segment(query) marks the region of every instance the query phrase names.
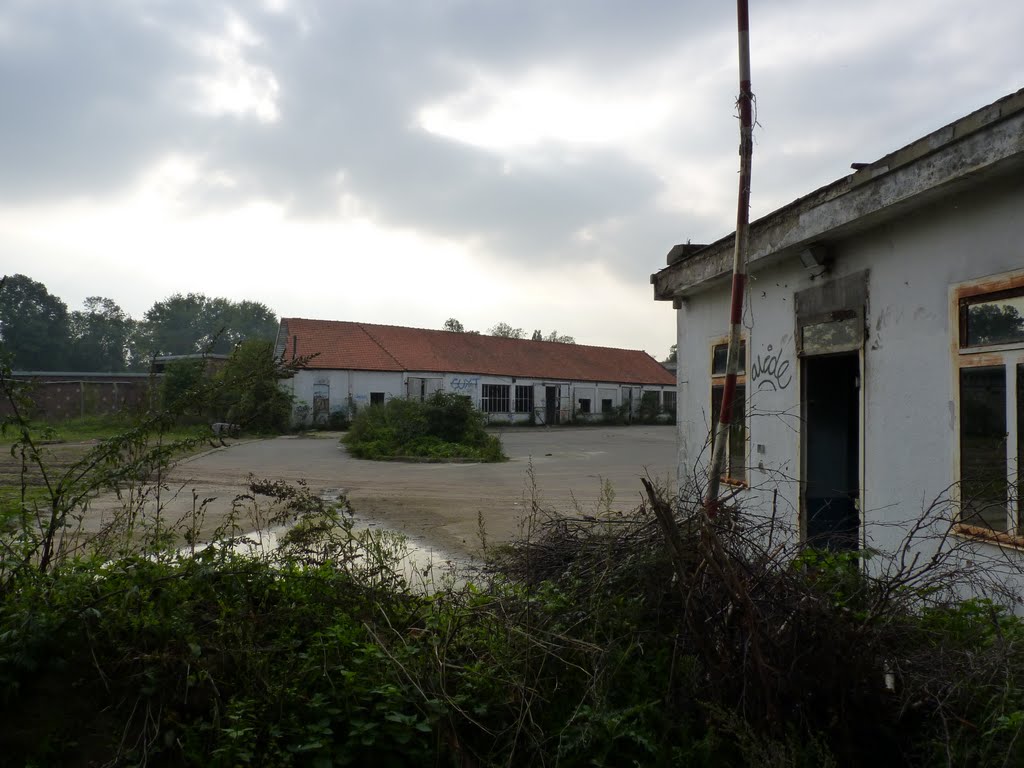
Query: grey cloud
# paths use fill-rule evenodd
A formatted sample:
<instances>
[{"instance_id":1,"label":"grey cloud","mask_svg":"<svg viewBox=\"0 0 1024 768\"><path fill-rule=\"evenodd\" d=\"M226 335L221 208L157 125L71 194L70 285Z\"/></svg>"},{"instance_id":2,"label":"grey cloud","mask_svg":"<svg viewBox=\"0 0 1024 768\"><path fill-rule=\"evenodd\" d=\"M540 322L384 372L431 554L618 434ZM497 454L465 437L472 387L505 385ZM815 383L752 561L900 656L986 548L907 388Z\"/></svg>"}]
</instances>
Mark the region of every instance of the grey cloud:
<instances>
[{"instance_id":1,"label":"grey cloud","mask_svg":"<svg viewBox=\"0 0 1024 768\"><path fill-rule=\"evenodd\" d=\"M718 219L657 210L654 203L662 189L661 175L630 160L627 151L596 150L578 154L572 163L559 163L559 147L538 147L536 160L505 173L501 157L427 134L413 124L415 109L462 89L465 73L452 63L469 63L509 77L548 61L576 65L596 79L616 77L690 41L732 28L732 10L715 3L652 2L639 4L594 0L420 3L407 0L295 1L296 12L309 23L306 30L290 15L265 13L255 1L236 7L264 44L244 49L249 62L271 69L280 85L278 122L266 125L245 117L209 117L194 112L183 83L209 66L182 42L190 37L221 33L226 9L197 0L162 4L54 2L17 5L15 24L38 31L44 42L0 47L0 88L8 117L0 125L0 202L45 196L98 195L127 183L158 155L172 151L195 153L239 182L233 189L198 190L191 204L206 209L261 195L285 202L294 217L331 217L341 189L359 197L382 223L425 230L444 237L479 237L497 257L535 267L558 258L571 262L601 261L631 279L644 279L674 241L720 238L731 226L731 211ZM910 42L895 51L890 41L854 61L827 62L811 71L773 70L753 79L764 106L754 180L784 202L842 174L847 163L887 152L901 127L909 140L934 127L913 99L902 96L907 78L928 78L927 63L914 59ZM680 136L678 155L735 153L734 123L726 132L709 129L708 108L729 110L731 95L724 92L720 105L689 105L669 134ZM778 146L801 135L829 138L822 153L785 157ZM762 13L823 13L820 3L774 3ZM572 236L585 227L604 234L600 243L581 243ZM881 115L878 105L902 103L906 106ZM691 73L709 63L690 60Z\"/></svg>"}]
</instances>

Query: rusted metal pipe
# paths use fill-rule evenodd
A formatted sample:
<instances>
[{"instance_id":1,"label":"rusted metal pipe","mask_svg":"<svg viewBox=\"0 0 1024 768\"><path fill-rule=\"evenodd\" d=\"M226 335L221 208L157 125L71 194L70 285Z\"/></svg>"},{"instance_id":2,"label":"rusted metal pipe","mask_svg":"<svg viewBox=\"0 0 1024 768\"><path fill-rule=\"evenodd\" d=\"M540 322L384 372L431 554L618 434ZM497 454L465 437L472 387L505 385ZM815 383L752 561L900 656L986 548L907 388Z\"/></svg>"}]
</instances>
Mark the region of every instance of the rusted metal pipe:
<instances>
[{"instance_id":1,"label":"rusted metal pipe","mask_svg":"<svg viewBox=\"0 0 1024 768\"><path fill-rule=\"evenodd\" d=\"M732 422L736 383L740 362L739 358L742 315L746 278L746 259L749 230L749 212L752 157L753 99L751 84L749 40L749 21L747 0L737 0L737 9L740 93L737 101L740 117L740 167L736 231L734 247L733 272L726 376L718 421L715 431L715 441L704 504L704 509L710 517L718 512L720 483L729 449L729 426Z\"/></svg>"}]
</instances>

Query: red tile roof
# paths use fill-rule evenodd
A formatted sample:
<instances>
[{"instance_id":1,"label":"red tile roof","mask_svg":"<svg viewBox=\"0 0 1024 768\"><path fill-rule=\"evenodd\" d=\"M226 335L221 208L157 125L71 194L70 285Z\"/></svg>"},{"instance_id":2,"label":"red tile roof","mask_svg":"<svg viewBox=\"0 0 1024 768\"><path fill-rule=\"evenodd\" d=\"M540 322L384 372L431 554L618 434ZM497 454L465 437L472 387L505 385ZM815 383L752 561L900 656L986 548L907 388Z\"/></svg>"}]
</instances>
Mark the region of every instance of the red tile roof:
<instances>
[{"instance_id":1,"label":"red tile roof","mask_svg":"<svg viewBox=\"0 0 1024 768\"><path fill-rule=\"evenodd\" d=\"M616 383L674 385L676 377L644 351L551 342L521 340L473 334L351 322L282 318L278 349L283 342L284 358L317 354L307 366L314 369L431 372L441 372Z\"/></svg>"}]
</instances>

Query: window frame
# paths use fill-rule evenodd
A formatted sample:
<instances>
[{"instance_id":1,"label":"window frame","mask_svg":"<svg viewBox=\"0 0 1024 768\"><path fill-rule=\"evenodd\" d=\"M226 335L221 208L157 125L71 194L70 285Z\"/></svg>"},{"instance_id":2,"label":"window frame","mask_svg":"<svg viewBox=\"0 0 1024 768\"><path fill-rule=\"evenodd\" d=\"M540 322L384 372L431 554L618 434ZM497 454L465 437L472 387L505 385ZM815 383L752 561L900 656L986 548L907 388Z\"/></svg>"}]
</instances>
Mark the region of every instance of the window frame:
<instances>
[{"instance_id":1,"label":"window frame","mask_svg":"<svg viewBox=\"0 0 1024 768\"><path fill-rule=\"evenodd\" d=\"M534 409L534 389L533 385L522 385L516 384L514 392L514 413L532 413Z\"/></svg>"},{"instance_id":2,"label":"window frame","mask_svg":"<svg viewBox=\"0 0 1024 768\"><path fill-rule=\"evenodd\" d=\"M481 385L480 410L485 413L510 413L510 384L494 384L486 383Z\"/></svg>"},{"instance_id":3,"label":"window frame","mask_svg":"<svg viewBox=\"0 0 1024 768\"><path fill-rule=\"evenodd\" d=\"M732 446L734 425L730 425L728 438L730 442L724 473L720 476L720 481L728 485L745 488L749 486L749 430L747 378L749 346L745 337L741 339L741 368L737 375L736 384L737 388L743 387L742 417L743 435L742 457L738 465L742 471L742 478L732 474L733 464ZM709 357L710 386L709 393L710 433L708 443L713 455L715 435L718 415L714 407L716 390L724 391L725 380L727 375L726 371L715 372L715 354L720 349L728 346L728 337L721 337L710 342Z\"/></svg>"},{"instance_id":4,"label":"window frame","mask_svg":"<svg viewBox=\"0 0 1024 768\"><path fill-rule=\"evenodd\" d=\"M661 409L663 413L673 413L677 411L678 393L674 388L670 390L664 390L662 393L662 407Z\"/></svg>"},{"instance_id":5,"label":"window frame","mask_svg":"<svg viewBox=\"0 0 1024 768\"><path fill-rule=\"evenodd\" d=\"M1019 467L1024 453L1024 437L1021 418L1024 414L1024 340L983 345L979 344L967 346L967 310L970 305L1011 297L1024 296L1024 269L954 285L950 291L952 387L956 409L953 472L953 497L957 510L956 531L970 536L1019 547L1024 546L1024 507L1019 496L1024 489L1024 475ZM961 519L964 509L962 487L964 482L963 435L964 404L962 400L962 370L1000 367L1003 371L1005 391L1004 413L1005 439L1006 506L1005 531Z\"/></svg>"},{"instance_id":6,"label":"window frame","mask_svg":"<svg viewBox=\"0 0 1024 768\"><path fill-rule=\"evenodd\" d=\"M386 392L378 392L370 391L370 406L384 405L386 402Z\"/></svg>"}]
</instances>

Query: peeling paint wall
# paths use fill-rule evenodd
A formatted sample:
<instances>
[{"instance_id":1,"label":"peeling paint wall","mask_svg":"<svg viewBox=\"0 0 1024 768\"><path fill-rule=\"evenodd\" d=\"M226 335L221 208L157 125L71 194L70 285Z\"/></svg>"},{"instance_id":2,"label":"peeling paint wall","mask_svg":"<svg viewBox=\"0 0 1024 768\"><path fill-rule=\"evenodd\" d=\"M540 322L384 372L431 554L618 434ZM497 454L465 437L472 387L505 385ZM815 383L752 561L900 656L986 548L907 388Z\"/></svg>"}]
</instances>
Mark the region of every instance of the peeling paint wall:
<instances>
[{"instance_id":1,"label":"peeling paint wall","mask_svg":"<svg viewBox=\"0 0 1024 768\"><path fill-rule=\"evenodd\" d=\"M953 483L957 444L954 363L951 350L957 327L950 315L951 285L1024 268L1024 185L1009 177L965 195L951 195L916 213L829 245L836 258L830 274L817 277L793 258L754 272L743 317L747 342L748 488L737 497L745 507L767 514L775 502L779 520L798 532L801 470L801 363L797 356L794 294L799 291L865 270L869 271L862 381L863 424L862 513L868 545L891 551L899 545L907 522ZM729 297L726 285L689 296L677 312L679 361L678 376L679 482L684 490L703 480L709 458L711 346L727 331ZM978 544L979 551L997 551L992 544Z\"/></svg>"}]
</instances>

